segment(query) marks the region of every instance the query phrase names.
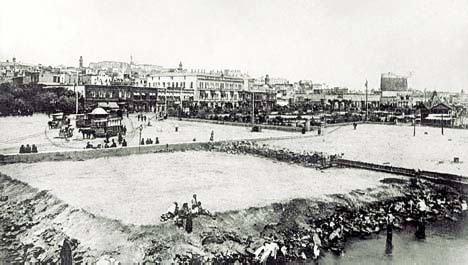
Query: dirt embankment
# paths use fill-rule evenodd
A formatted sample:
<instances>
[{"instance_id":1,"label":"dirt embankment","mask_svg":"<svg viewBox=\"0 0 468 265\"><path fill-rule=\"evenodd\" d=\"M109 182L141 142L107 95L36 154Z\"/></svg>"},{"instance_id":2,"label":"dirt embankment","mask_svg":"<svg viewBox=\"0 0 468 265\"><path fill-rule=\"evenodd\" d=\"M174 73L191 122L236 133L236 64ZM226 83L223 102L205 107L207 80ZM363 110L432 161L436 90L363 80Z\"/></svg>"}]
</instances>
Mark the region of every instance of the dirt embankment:
<instances>
[{"instance_id":1,"label":"dirt embankment","mask_svg":"<svg viewBox=\"0 0 468 265\"><path fill-rule=\"evenodd\" d=\"M193 232L189 234L182 229L176 227L172 221L156 226L142 226L124 225L117 221L93 215L85 211L70 206L51 195L46 191L38 191L19 181L14 180L4 175L0 175L0 193L8 199L0 202L0 221L1 225L0 258L7 262L32 262L37 261L44 263L58 261L62 242L66 237L71 243L74 260L89 263L95 262L101 258L110 256L123 263L132 263L145 261L160 262L170 262L186 260L211 261L251 261L253 257L252 253L267 239L276 238L288 246L288 260L302 258L301 237L309 232L312 222L328 218L343 208L356 210L371 204L405 196L409 189L406 184L398 183L386 184L374 189L354 191L345 195L336 195L318 199L297 199L260 208L253 208L237 211L218 213L215 219L205 216L199 216L193 219Z\"/></svg>"}]
</instances>

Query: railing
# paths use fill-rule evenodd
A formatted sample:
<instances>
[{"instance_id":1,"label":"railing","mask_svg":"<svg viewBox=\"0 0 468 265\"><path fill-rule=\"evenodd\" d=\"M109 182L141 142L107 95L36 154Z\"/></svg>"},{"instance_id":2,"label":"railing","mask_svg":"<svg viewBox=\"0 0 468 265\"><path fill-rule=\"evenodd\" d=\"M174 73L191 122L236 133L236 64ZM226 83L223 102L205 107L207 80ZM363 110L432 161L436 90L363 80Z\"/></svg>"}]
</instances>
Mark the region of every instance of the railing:
<instances>
[{"instance_id":1,"label":"railing","mask_svg":"<svg viewBox=\"0 0 468 265\"><path fill-rule=\"evenodd\" d=\"M377 171L414 177L420 178L432 181L437 183L444 184L455 184L459 185L468 186L468 177L453 174L422 170L418 170L406 168L387 165L383 165L365 162L343 159L336 159L335 162L338 166L345 167L350 167L371 170Z\"/></svg>"}]
</instances>

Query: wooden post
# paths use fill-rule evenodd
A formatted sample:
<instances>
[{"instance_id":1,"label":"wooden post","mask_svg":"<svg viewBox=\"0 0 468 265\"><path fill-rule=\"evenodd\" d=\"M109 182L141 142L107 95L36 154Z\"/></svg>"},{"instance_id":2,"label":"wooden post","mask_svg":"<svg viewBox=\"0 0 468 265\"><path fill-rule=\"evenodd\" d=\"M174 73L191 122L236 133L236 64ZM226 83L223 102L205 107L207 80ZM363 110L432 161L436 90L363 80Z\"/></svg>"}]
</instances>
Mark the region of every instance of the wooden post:
<instances>
[{"instance_id":1,"label":"wooden post","mask_svg":"<svg viewBox=\"0 0 468 265\"><path fill-rule=\"evenodd\" d=\"M444 124L443 116L443 112L441 115L441 134L444 135L444 127L443 122Z\"/></svg>"},{"instance_id":2,"label":"wooden post","mask_svg":"<svg viewBox=\"0 0 468 265\"><path fill-rule=\"evenodd\" d=\"M72 265L73 263L73 257L71 248L70 244L66 238L63 242L60 252L60 264L63 265Z\"/></svg>"}]
</instances>

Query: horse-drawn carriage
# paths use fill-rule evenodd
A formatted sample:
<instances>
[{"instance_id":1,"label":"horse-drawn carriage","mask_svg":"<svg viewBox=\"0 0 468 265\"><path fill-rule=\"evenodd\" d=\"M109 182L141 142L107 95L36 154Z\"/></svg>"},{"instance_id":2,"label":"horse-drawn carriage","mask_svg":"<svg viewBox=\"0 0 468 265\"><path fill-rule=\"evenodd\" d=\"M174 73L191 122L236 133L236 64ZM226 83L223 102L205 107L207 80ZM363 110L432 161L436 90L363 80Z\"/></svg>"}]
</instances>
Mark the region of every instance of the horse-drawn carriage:
<instances>
[{"instance_id":1,"label":"horse-drawn carriage","mask_svg":"<svg viewBox=\"0 0 468 265\"><path fill-rule=\"evenodd\" d=\"M79 128L79 132L83 134L83 138L107 137L111 137L116 136L120 133L125 134L122 130L121 117L108 117L106 118L96 119L92 119L90 126L91 127Z\"/></svg>"},{"instance_id":2,"label":"horse-drawn carriage","mask_svg":"<svg viewBox=\"0 0 468 265\"><path fill-rule=\"evenodd\" d=\"M49 122L48 120L48 125L50 129L57 129L61 127L63 123L64 118L64 114L61 112L59 113L57 113L51 114L51 118L52 118Z\"/></svg>"},{"instance_id":3,"label":"horse-drawn carriage","mask_svg":"<svg viewBox=\"0 0 468 265\"><path fill-rule=\"evenodd\" d=\"M74 128L70 127L72 126L68 124L69 125L62 126L62 128L60 128L59 135L60 138L71 138L73 135Z\"/></svg>"}]
</instances>

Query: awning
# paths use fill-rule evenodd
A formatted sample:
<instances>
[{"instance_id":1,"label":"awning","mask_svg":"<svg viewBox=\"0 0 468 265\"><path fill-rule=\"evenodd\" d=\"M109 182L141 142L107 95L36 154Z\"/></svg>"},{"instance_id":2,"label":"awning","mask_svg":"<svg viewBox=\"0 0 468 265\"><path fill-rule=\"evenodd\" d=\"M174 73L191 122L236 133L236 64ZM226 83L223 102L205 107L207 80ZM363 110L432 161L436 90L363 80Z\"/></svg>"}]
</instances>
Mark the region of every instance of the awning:
<instances>
[{"instance_id":1,"label":"awning","mask_svg":"<svg viewBox=\"0 0 468 265\"><path fill-rule=\"evenodd\" d=\"M104 102L99 102L98 105L98 107L105 108L115 109L119 109L119 107L117 103L115 102L108 102L110 103Z\"/></svg>"}]
</instances>

